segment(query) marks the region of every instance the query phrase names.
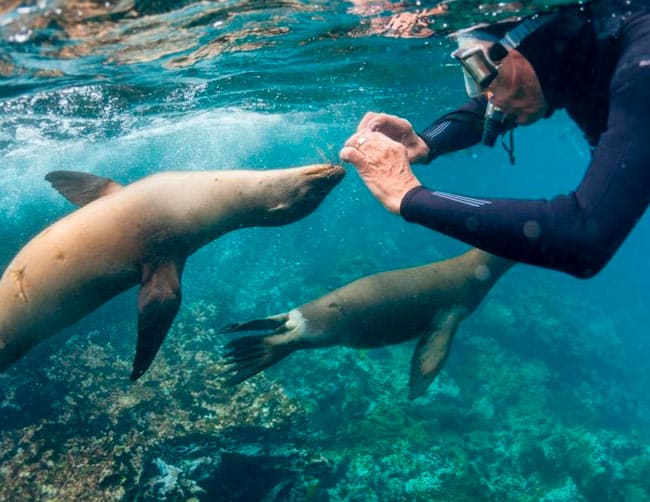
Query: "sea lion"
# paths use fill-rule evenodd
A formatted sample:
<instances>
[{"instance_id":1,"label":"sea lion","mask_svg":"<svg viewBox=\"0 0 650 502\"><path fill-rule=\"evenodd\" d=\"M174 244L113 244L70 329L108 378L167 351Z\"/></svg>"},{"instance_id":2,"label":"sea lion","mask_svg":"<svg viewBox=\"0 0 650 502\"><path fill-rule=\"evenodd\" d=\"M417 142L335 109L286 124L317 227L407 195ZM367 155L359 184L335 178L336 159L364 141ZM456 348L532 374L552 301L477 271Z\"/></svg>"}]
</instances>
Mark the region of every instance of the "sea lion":
<instances>
[{"instance_id":1,"label":"sea lion","mask_svg":"<svg viewBox=\"0 0 650 502\"><path fill-rule=\"evenodd\" d=\"M82 207L51 225L26 244L9 264L0 281L0 371L4 370L39 342L83 317L119 293L139 283L137 344L131 380L136 380L148 369L164 339L181 304L181 276L186 259L201 247L230 231L245 227L285 225L300 219L314 211L345 174L344 168L336 165L319 164L288 169L187 172L164 172L145 177L125 187L109 179L83 173L60 171L49 173L45 178L70 201Z\"/></svg>"},{"instance_id":2,"label":"sea lion","mask_svg":"<svg viewBox=\"0 0 650 502\"><path fill-rule=\"evenodd\" d=\"M412 360L409 383L409 398L413 399L423 394L439 372L448 355L453 337L460 322L473 312L493 285L514 263L474 248L454 258L422 266L390 271L364 277L285 313L247 322L228 325L219 331L223 333L259 330L274 330L266 335L242 337L227 343L225 358L230 367L226 371L228 385L236 385L274 364L295 350L340 345L358 348L374 348L403 342L415 338L419 338Z\"/></svg>"}]
</instances>

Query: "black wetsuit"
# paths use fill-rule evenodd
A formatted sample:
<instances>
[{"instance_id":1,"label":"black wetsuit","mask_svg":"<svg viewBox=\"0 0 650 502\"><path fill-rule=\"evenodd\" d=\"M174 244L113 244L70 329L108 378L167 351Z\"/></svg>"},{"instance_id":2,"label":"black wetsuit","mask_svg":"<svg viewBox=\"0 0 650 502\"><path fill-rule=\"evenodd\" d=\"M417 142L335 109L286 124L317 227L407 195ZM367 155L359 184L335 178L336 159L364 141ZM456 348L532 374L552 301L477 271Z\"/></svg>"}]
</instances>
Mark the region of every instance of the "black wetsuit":
<instances>
[{"instance_id":1,"label":"black wetsuit","mask_svg":"<svg viewBox=\"0 0 650 502\"><path fill-rule=\"evenodd\" d=\"M549 108L548 117L557 109L564 108L585 134L592 149L592 158L584 177L575 191L546 200L478 198L429 190L425 187L417 187L408 192L401 202L401 214L407 221L416 222L492 253L513 260L563 271L581 278L591 277L603 268L644 213L650 198L650 7L645 6L646 1L631 0L638 5L634 12L615 18L605 11L603 19L595 19L589 8L568 10L550 23L525 39L519 49L530 61L538 74ZM486 98L476 98L460 109L441 118L421 134L431 150L430 160L441 154L470 146L480 142ZM612 26L611 19L618 19L618 25Z\"/></svg>"}]
</instances>

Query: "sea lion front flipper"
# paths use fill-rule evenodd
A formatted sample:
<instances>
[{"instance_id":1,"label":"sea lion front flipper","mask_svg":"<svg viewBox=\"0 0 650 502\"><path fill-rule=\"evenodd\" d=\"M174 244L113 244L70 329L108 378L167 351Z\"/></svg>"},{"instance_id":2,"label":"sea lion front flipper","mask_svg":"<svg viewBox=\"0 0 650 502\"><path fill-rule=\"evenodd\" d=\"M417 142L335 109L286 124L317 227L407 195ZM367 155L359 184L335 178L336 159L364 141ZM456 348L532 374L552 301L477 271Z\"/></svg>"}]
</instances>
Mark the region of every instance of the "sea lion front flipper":
<instances>
[{"instance_id":1,"label":"sea lion front flipper","mask_svg":"<svg viewBox=\"0 0 650 502\"><path fill-rule=\"evenodd\" d=\"M450 313L446 319L431 331L420 338L412 358L409 382L409 399L414 399L422 395L428 388L440 371L448 355L454 335L462 317L456 313Z\"/></svg>"},{"instance_id":2,"label":"sea lion front flipper","mask_svg":"<svg viewBox=\"0 0 650 502\"><path fill-rule=\"evenodd\" d=\"M136 350L132 372L130 379L134 381L144 374L151 364L163 342L170 327L179 309L181 302L180 278L185 261L180 262L169 260L156 265L145 264L143 268L143 276L138 298L138 330Z\"/></svg>"},{"instance_id":3,"label":"sea lion front flipper","mask_svg":"<svg viewBox=\"0 0 650 502\"><path fill-rule=\"evenodd\" d=\"M54 188L71 202L79 206L83 206L99 198L110 194L121 189L123 186L109 178L102 177L87 173L72 171L61 170L48 173L45 178Z\"/></svg>"}]
</instances>

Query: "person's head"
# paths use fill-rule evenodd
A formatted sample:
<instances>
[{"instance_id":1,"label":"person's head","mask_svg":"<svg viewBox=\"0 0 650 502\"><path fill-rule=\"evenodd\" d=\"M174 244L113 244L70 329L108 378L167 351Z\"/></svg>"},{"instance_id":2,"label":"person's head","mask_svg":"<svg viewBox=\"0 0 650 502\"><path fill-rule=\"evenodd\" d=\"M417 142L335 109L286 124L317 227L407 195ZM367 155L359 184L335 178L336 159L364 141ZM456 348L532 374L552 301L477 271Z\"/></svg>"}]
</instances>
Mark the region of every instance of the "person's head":
<instances>
[{"instance_id":1,"label":"person's head","mask_svg":"<svg viewBox=\"0 0 650 502\"><path fill-rule=\"evenodd\" d=\"M456 34L459 49L452 54L462 63L467 93L472 97L484 93L492 104L502 110L505 116L519 124L526 125L534 122L544 115L548 107L537 73L530 62L516 47L520 41L513 44L503 43L501 38L493 33L494 27L475 28ZM507 22L508 27L517 26Z\"/></svg>"}]
</instances>

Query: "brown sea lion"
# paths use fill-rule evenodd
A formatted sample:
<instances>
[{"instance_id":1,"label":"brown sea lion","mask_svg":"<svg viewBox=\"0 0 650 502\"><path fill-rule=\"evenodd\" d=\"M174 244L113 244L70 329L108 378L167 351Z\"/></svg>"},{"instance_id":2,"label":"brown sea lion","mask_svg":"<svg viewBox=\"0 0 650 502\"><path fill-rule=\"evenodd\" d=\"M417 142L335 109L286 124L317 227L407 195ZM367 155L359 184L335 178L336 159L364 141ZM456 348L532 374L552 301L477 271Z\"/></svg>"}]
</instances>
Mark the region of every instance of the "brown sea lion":
<instances>
[{"instance_id":1,"label":"brown sea lion","mask_svg":"<svg viewBox=\"0 0 650 502\"><path fill-rule=\"evenodd\" d=\"M473 249L457 257L428 265L385 272L362 278L285 313L247 322L229 325L222 329L222 333L259 330L274 330L266 335L241 337L228 343L225 357L229 364L227 385L236 385L274 364L295 350L340 345L358 348L374 348L419 338L412 360L409 383L409 398L413 399L423 394L439 372L448 355L453 337L460 322L472 313L495 283L514 263L476 249Z\"/></svg>"},{"instance_id":2,"label":"brown sea lion","mask_svg":"<svg viewBox=\"0 0 650 502\"><path fill-rule=\"evenodd\" d=\"M151 364L181 304L180 280L186 258L203 246L230 231L245 227L285 225L311 214L346 173L341 166L321 164L287 169L190 172L165 172L146 177L126 186L94 175L67 171L52 172L45 177L58 190L72 202L82 207L46 228L23 247L9 265L0 280L0 371L7 368L36 344L86 315L119 293L139 283L137 345L131 380L139 378Z\"/></svg>"}]
</instances>

